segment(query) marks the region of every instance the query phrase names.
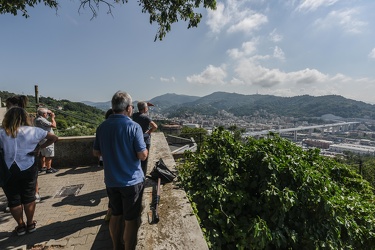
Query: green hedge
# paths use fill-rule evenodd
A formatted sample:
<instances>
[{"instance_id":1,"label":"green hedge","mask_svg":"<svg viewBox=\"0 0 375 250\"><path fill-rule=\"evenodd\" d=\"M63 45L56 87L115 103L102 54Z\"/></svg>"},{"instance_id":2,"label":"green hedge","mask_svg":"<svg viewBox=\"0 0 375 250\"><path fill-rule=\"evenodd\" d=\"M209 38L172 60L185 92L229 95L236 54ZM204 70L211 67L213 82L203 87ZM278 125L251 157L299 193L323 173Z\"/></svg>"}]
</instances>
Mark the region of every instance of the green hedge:
<instances>
[{"instance_id":1,"label":"green hedge","mask_svg":"<svg viewBox=\"0 0 375 250\"><path fill-rule=\"evenodd\" d=\"M218 128L202 145L197 153L188 153L184 164L178 167L180 180L193 204L210 249L372 249L375 245L375 216L374 198L372 187L346 165L338 163L319 155L319 150L305 151L288 140L272 134L269 138L256 140L250 137L245 144L235 140L230 132Z\"/></svg>"}]
</instances>

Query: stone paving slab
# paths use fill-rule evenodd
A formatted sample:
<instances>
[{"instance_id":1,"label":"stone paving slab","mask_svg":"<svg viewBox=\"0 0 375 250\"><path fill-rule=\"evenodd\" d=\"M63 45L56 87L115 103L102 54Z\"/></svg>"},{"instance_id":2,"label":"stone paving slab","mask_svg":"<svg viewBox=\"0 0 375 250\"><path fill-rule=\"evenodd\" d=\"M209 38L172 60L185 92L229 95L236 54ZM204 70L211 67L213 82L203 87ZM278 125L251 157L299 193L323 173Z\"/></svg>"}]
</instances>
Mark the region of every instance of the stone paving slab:
<instances>
[{"instance_id":1,"label":"stone paving slab","mask_svg":"<svg viewBox=\"0 0 375 250\"><path fill-rule=\"evenodd\" d=\"M47 174L43 173L39 175L38 180L42 201L36 205L36 209L34 218L37 222L37 229L34 233L18 236L13 231L17 224L10 213L5 213L6 203L6 198L1 188L0 190L0 250L17 249L31 249L35 245L48 247L53 245L57 249L69 249L73 250L84 249L112 249L112 244L109 233L108 224L104 219L108 204L108 200L105 189L103 169L97 166L83 166L79 167L65 168L54 174ZM71 196L56 198L54 197L62 187L80 184L84 184L77 196Z\"/></svg>"}]
</instances>

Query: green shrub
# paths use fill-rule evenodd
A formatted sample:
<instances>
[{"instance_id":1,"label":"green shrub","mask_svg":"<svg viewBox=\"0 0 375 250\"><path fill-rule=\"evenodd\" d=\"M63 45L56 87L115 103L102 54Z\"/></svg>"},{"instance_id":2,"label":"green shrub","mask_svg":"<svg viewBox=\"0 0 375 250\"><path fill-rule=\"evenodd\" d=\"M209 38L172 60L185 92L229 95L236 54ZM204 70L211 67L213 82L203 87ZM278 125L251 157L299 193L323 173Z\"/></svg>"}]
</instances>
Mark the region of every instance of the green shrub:
<instances>
[{"instance_id":1,"label":"green shrub","mask_svg":"<svg viewBox=\"0 0 375 250\"><path fill-rule=\"evenodd\" d=\"M178 167L180 180L193 204L210 249L371 249L375 244L375 236L374 197L371 186L347 166L321 156L318 150L305 151L291 142L276 135L271 135L266 139L255 140L251 138L244 144L234 139L231 133L219 128L204 142L197 153L188 153L184 164Z\"/></svg>"}]
</instances>

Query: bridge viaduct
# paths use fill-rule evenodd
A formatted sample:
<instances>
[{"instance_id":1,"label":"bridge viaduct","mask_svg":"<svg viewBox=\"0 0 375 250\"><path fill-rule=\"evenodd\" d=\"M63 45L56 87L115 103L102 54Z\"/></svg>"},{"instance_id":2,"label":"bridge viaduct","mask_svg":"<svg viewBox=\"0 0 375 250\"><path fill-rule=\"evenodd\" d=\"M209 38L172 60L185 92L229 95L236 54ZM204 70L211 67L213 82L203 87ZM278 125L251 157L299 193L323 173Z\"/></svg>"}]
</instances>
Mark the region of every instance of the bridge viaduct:
<instances>
[{"instance_id":1,"label":"bridge viaduct","mask_svg":"<svg viewBox=\"0 0 375 250\"><path fill-rule=\"evenodd\" d=\"M352 129L353 129L355 124L359 124L361 122L342 122L338 123L326 124L321 125L305 126L293 127L295 128L276 129L266 130L250 132L245 133L244 136L250 136L258 138L262 136L268 135L270 133L276 133L280 134L293 132L294 134L294 139L296 142L297 138L297 132L307 130L310 136L314 130L315 129L320 129L322 134L326 131L330 131L334 132L341 131L348 131Z\"/></svg>"}]
</instances>

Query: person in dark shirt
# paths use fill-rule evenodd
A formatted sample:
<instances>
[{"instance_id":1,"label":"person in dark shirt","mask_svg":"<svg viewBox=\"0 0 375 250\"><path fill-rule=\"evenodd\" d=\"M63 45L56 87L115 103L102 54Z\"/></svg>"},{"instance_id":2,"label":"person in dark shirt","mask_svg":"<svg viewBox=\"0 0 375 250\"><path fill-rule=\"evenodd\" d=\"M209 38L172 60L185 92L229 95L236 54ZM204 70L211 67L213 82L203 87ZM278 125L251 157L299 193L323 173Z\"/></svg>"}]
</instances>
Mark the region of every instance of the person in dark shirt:
<instances>
[{"instance_id":1,"label":"person in dark shirt","mask_svg":"<svg viewBox=\"0 0 375 250\"><path fill-rule=\"evenodd\" d=\"M152 119L147 115L148 111L148 104L149 103L141 101L143 102L138 102L137 106L138 108L138 112L133 114L133 121L137 122L141 127L143 132L144 138L146 145L148 151L150 149L151 139L151 133L157 130L158 127L156 123L152 121ZM146 176L147 166L147 159L141 162L143 172Z\"/></svg>"}]
</instances>

